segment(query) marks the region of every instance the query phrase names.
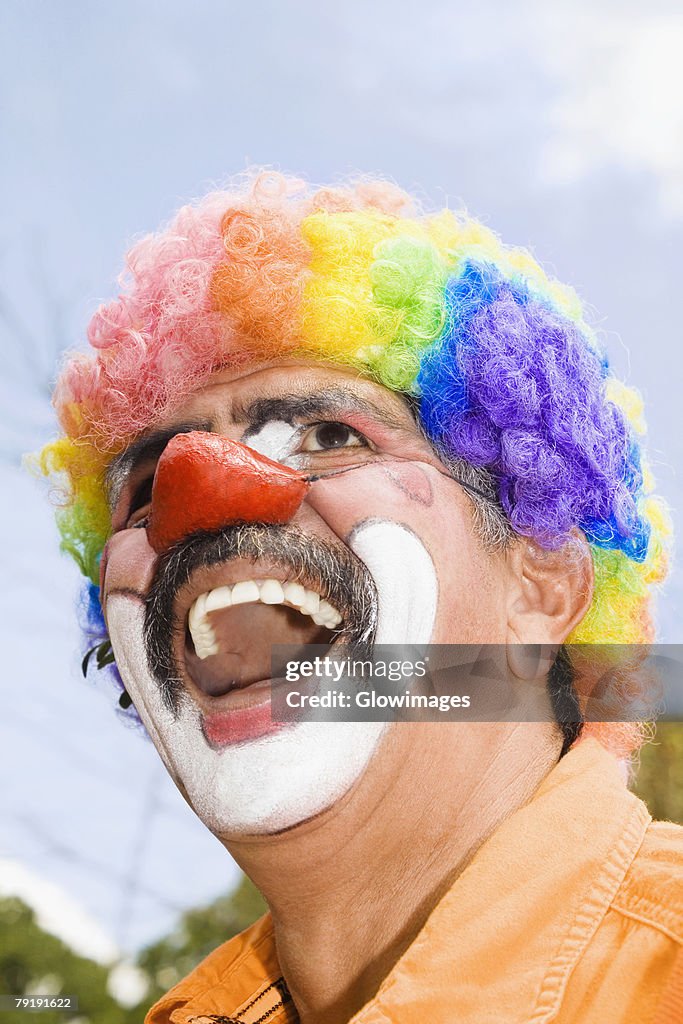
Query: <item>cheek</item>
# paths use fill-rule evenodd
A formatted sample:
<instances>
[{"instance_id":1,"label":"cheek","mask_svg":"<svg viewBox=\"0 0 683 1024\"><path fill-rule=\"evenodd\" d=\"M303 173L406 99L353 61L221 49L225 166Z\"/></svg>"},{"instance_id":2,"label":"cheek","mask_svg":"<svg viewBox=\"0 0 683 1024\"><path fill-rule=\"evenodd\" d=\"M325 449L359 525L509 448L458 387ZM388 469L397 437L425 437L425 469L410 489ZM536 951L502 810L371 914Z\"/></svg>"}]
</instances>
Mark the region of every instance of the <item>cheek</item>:
<instances>
[{"instance_id":1,"label":"cheek","mask_svg":"<svg viewBox=\"0 0 683 1024\"><path fill-rule=\"evenodd\" d=\"M438 608L431 640L435 643L500 643L504 637L504 600L501 571L497 557L486 552L474 533L472 505L460 486L430 466L422 463L396 462L370 466L313 484L307 501L345 543L363 523L374 520L406 526L418 539L432 560L438 586ZM407 564L400 567L400 576L411 573Z\"/></svg>"},{"instance_id":2,"label":"cheek","mask_svg":"<svg viewBox=\"0 0 683 1024\"><path fill-rule=\"evenodd\" d=\"M325 478L313 483L306 501L343 541L363 522L371 519L384 520L404 525L417 534L433 558L447 545L462 546L470 526L469 504L458 486L427 464L398 461L365 466L335 477Z\"/></svg>"},{"instance_id":3,"label":"cheek","mask_svg":"<svg viewBox=\"0 0 683 1024\"><path fill-rule=\"evenodd\" d=\"M106 544L102 559L101 582L101 589L103 604L112 593L120 592L136 594L144 598L151 584L157 561L157 555L148 543L147 531L141 528L125 530L113 535Z\"/></svg>"},{"instance_id":4,"label":"cheek","mask_svg":"<svg viewBox=\"0 0 683 1024\"><path fill-rule=\"evenodd\" d=\"M439 610L433 636L433 643L456 644L504 644L507 635L505 605L500 592L491 577L488 568L484 566L474 571L455 574L443 573L439 576L440 588Z\"/></svg>"}]
</instances>

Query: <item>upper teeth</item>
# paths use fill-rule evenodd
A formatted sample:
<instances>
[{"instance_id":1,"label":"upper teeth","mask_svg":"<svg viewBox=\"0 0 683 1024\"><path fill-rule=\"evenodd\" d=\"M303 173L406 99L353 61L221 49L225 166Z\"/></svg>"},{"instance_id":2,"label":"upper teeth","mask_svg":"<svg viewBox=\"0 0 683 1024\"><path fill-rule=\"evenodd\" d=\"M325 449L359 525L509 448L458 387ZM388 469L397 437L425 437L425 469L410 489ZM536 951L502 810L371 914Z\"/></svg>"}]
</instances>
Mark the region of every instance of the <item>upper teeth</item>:
<instances>
[{"instance_id":1,"label":"upper teeth","mask_svg":"<svg viewBox=\"0 0 683 1024\"><path fill-rule=\"evenodd\" d=\"M263 603L268 605L283 604L297 609L300 613L309 615L316 625L334 629L342 622L342 616L329 602L321 598L319 594L295 582L282 582L276 579L244 580L230 586L224 585L202 594L194 601L190 609L188 623L197 656L202 660L218 653L219 649L215 632L208 618L210 612L237 605L251 603Z\"/></svg>"}]
</instances>

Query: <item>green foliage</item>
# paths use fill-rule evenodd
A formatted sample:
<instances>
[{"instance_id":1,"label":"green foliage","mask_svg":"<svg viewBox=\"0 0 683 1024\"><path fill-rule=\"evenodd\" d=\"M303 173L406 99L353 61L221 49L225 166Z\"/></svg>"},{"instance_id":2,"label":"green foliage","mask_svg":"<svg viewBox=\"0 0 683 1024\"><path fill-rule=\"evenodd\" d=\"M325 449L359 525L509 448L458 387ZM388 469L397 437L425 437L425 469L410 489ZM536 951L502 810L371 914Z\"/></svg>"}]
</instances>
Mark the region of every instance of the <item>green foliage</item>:
<instances>
[{"instance_id":1,"label":"green foliage","mask_svg":"<svg viewBox=\"0 0 683 1024\"><path fill-rule=\"evenodd\" d=\"M70 1014L51 1010L41 1011L37 1018L43 1024L69 1024L70 1019L80 1024L132 1024L132 1018L107 992L108 969L75 953L56 937L44 931L37 923L32 909L19 898L0 898L0 993L4 995L69 995L78 997L79 1009ZM3 1020L20 1019L3 1014ZM21 1019L31 1019L22 1012Z\"/></svg>"},{"instance_id":2,"label":"green foliage","mask_svg":"<svg viewBox=\"0 0 683 1024\"><path fill-rule=\"evenodd\" d=\"M80 1008L71 1015L63 1012L40 1011L40 1024L68 1024L72 1020L81 1024L141 1024L148 1008L215 948L247 927L265 912L266 906L261 896L249 880L243 877L236 890L206 907L185 912L170 935L148 947L139 957L138 966L149 976L150 988L142 1003L130 1009L120 1006L107 991L108 968L76 954L60 940L39 927L31 908L18 898L0 898L0 994L19 995L37 994L78 996ZM13 1019L7 1014L7 1024Z\"/></svg>"},{"instance_id":3,"label":"green foliage","mask_svg":"<svg viewBox=\"0 0 683 1024\"><path fill-rule=\"evenodd\" d=\"M650 743L646 744L642 751L640 765L634 788L636 793L644 800L654 818L673 821L683 824L683 722L658 722L654 740Z\"/></svg>"},{"instance_id":4,"label":"green foliage","mask_svg":"<svg viewBox=\"0 0 683 1024\"><path fill-rule=\"evenodd\" d=\"M152 988L146 1002L151 1004L191 971L198 963L217 947L243 930L264 914L267 908L259 892L244 875L235 891L203 908L191 910L182 915L177 926L170 935L150 946L141 953L137 964L150 976Z\"/></svg>"}]
</instances>

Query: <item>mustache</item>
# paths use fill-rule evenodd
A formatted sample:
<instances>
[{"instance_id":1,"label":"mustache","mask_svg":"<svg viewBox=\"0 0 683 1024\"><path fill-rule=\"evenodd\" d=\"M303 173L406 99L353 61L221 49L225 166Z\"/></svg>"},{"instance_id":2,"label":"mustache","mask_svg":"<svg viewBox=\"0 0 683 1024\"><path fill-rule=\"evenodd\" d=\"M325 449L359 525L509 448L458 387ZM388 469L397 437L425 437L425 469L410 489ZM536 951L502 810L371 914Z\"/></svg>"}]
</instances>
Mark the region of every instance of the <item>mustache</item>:
<instances>
[{"instance_id":1,"label":"mustache","mask_svg":"<svg viewBox=\"0 0 683 1024\"><path fill-rule=\"evenodd\" d=\"M307 535L296 527L255 524L241 524L210 533L197 533L178 543L160 558L146 600L144 630L145 648L149 672L158 684L165 706L176 715L184 692L182 673L174 655L174 638L178 627L175 614L176 595L190 580L195 571L240 558L256 563L265 560L283 570L288 579L316 584L322 598L330 601L341 613L343 620L343 641L355 657L369 656L373 649L378 617L378 596L374 580L364 563L345 544L325 541L318 537Z\"/></svg>"}]
</instances>

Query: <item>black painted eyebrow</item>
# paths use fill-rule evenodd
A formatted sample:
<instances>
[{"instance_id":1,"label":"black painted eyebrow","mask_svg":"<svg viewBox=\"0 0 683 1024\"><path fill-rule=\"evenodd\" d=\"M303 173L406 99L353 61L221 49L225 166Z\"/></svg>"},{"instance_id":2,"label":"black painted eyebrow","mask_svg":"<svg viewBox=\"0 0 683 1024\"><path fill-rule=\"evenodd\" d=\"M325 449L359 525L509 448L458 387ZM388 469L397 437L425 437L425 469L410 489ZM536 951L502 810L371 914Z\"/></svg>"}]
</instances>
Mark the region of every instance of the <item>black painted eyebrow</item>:
<instances>
[{"instance_id":1,"label":"black painted eyebrow","mask_svg":"<svg viewBox=\"0 0 683 1024\"><path fill-rule=\"evenodd\" d=\"M132 442L127 448L112 460L105 473L105 487L110 507L114 509L120 497L124 484L137 468L146 462L157 461L170 440L176 435L193 431L210 431L214 428L210 420L188 421L153 431Z\"/></svg>"},{"instance_id":2,"label":"black painted eyebrow","mask_svg":"<svg viewBox=\"0 0 683 1024\"><path fill-rule=\"evenodd\" d=\"M246 422L250 425L244 435L245 438L256 432L269 420L280 420L292 424L299 418L305 418L350 412L361 412L372 416L388 426L396 428L405 427L398 417L370 400L356 394L350 389L336 387L327 389L312 394L256 399L245 406L235 405L233 409L233 417L236 421Z\"/></svg>"}]
</instances>

